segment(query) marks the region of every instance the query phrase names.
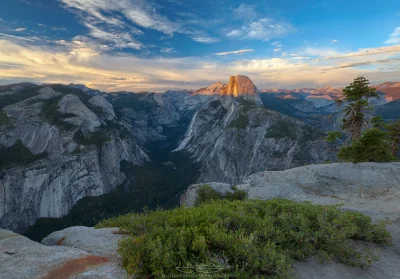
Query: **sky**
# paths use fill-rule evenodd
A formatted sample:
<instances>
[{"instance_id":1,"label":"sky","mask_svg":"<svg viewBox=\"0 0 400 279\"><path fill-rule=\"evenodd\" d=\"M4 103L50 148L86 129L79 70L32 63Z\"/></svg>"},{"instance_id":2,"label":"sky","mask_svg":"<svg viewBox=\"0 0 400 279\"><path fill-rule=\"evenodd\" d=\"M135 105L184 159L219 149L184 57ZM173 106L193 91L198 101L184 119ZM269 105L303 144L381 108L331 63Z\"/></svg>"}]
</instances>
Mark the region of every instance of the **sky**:
<instances>
[{"instance_id":1,"label":"sky","mask_svg":"<svg viewBox=\"0 0 400 279\"><path fill-rule=\"evenodd\" d=\"M0 0L0 84L23 82L46 83L77 83L105 91L151 91L160 92L179 89L197 89L218 82L228 82L229 76L241 74L249 76L259 89L313 87L330 85L341 86L349 84L355 77L363 75L375 84L387 81L400 81L400 1L396 0L257 0L89 0Z\"/></svg>"}]
</instances>

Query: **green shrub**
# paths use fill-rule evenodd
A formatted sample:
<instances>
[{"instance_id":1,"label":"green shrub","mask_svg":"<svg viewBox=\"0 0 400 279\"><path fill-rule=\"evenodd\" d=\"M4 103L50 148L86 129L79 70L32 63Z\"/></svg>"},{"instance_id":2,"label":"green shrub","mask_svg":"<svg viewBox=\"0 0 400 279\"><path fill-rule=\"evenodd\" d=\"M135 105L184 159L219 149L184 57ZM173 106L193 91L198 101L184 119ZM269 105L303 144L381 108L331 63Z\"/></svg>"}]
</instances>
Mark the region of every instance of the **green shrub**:
<instances>
[{"instance_id":1,"label":"green shrub","mask_svg":"<svg viewBox=\"0 0 400 279\"><path fill-rule=\"evenodd\" d=\"M4 95L0 96L0 109L2 109L5 107L22 101L35 96L39 94L38 93L37 90L38 86L29 86L28 88L24 88L11 93L12 94Z\"/></svg>"},{"instance_id":2,"label":"green shrub","mask_svg":"<svg viewBox=\"0 0 400 279\"><path fill-rule=\"evenodd\" d=\"M245 129L248 127L249 123L249 118L246 112L244 112L240 111L238 118L232 120L228 126L228 128Z\"/></svg>"},{"instance_id":3,"label":"green shrub","mask_svg":"<svg viewBox=\"0 0 400 279\"><path fill-rule=\"evenodd\" d=\"M295 140L297 137L296 129L296 125L294 121L292 120L283 119L283 120L279 122L275 125L269 128L266 133L265 136L267 138L273 138L278 139L287 137L293 140Z\"/></svg>"},{"instance_id":4,"label":"green shrub","mask_svg":"<svg viewBox=\"0 0 400 279\"><path fill-rule=\"evenodd\" d=\"M104 131L101 130L92 132L85 135L81 130L78 130L74 135L74 141L79 144L86 146L93 145L97 145L95 146L100 147L111 140Z\"/></svg>"},{"instance_id":5,"label":"green shrub","mask_svg":"<svg viewBox=\"0 0 400 279\"><path fill-rule=\"evenodd\" d=\"M338 154L339 158L345 161L357 163L360 162L388 162L397 160L390 152L390 147L387 141L386 142L387 134L378 128L372 128L365 131L362 135L360 139L354 140L350 146L344 147L341 148Z\"/></svg>"},{"instance_id":6,"label":"green shrub","mask_svg":"<svg viewBox=\"0 0 400 279\"><path fill-rule=\"evenodd\" d=\"M8 125L10 122L10 117L8 117L7 113L3 111L0 111L0 127Z\"/></svg>"},{"instance_id":7,"label":"green shrub","mask_svg":"<svg viewBox=\"0 0 400 279\"><path fill-rule=\"evenodd\" d=\"M58 111L58 104L62 97L55 97L44 101L41 112L44 118L50 123L64 130L68 130L73 129L74 125L65 121L64 119L69 118L77 116L76 115L69 113L64 114Z\"/></svg>"},{"instance_id":8,"label":"green shrub","mask_svg":"<svg viewBox=\"0 0 400 279\"><path fill-rule=\"evenodd\" d=\"M118 251L122 258L122 264L129 274L135 274L142 278L161 278L165 275L178 276L183 274L176 268L192 267L198 265L208 265L219 269L219 275L234 274L235 278L291 278L294 274L292 260L305 260L312 256L318 256L321 260L334 258L341 262L355 266L370 265L377 257L370 252L356 249L352 244L353 239L385 244L391 244L391 235L385 228L384 223L372 224L370 217L360 213L339 211L338 206L330 206L314 205L309 202L298 203L282 199L276 199L268 201L253 200L237 201L215 200L193 208L182 207L171 210L150 212L139 214L129 214L102 221L96 227L118 227L125 232L130 232L131 236L127 237L120 241ZM201 270L189 268L192 278L200 278L205 274Z\"/></svg>"},{"instance_id":9,"label":"green shrub","mask_svg":"<svg viewBox=\"0 0 400 279\"><path fill-rule=\"evenodd\" d=\"M232 187L233 193L229 192L222 194L219 192L213 189L210 185L206 184L202 186L201 186L197 192L197 196L196 205L207 202L218 200L226 199L231 201L238 200L243 200L247 197L247 193L246 192L242 190L238 190L235 185Z\"/></svg>"},{"instance_id":10,"label":"green shrub","mask_svg":"<svg viewBox=\"0 0 400 279\"><path fill-rule=\"evenodd\" d=\"M225 193L225 197L224 198L231 201L238 200L243 200L247 198L247 194L246 192L242 190L238 190L236 186L234 186L232 187L233 193L229 192Z\"/></svg>"},{"instance_id":11,"label":"green shrub","mask_svg":"<svg viewBox=\"0 0 400 279\"><path fill-rule=\"evenodd\" d=\"M47 156L47 153L45 152L38 154L34 154L27 148L22 144L21 140L17 140L15 144L9 147L0 147L0 170L10 168L16 166L27 165L35 161L43 158Z\"/></svg>"}]
</instances>

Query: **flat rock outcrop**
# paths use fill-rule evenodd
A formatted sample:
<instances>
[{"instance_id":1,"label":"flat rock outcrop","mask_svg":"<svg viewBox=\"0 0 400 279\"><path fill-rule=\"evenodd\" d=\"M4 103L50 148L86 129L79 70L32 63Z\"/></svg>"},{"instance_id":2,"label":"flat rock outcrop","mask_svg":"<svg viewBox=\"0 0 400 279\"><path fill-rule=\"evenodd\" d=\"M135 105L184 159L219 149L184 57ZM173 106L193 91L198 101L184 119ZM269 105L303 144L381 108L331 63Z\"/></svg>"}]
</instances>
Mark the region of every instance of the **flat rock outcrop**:
<instances>
[{"instance_id":1,"label":"flat rock outcrop","mask_svg":"<svg viewBox=\"0 0 400 279\"><path fill-rule=\"evenodd\" d=\"M282 171L265 171L251 175L236 187L247 192L249 198L266 200L274 198L285 198L297 201L303 201L308 200L320 204L344 204L343 208L363 212L377 219L396 219L400 217L400 163L338 163L313 165L295 168ZM196 191L203 184L196 184L190 186L181 199L181 204L191 207L196 198ZM220 191L218 184L208 182L215 190ZM222 189L230 188L226 186Z\"/></svg>"},{"instance_id":2,"label":"flat rock outcrop","mask_svg":"<svg viewBox=\"0 0 400 279\"><path fill-rule=\"evenodd\" d=\"M123 236L112 234L116 229L98 229L82 227L68 228L66 233L58 232L58 236L53 234L51 238L47 238L47 242L53 246L44 245L33 241L25 237L10 231L0 229L0 277L10 279L52 279L56 278L63 279L69 278L82 279L122 279L129 278L126 273L120 266L119 259L112 255L116 254L117 242Z\"/></svg>"}]
</instances>

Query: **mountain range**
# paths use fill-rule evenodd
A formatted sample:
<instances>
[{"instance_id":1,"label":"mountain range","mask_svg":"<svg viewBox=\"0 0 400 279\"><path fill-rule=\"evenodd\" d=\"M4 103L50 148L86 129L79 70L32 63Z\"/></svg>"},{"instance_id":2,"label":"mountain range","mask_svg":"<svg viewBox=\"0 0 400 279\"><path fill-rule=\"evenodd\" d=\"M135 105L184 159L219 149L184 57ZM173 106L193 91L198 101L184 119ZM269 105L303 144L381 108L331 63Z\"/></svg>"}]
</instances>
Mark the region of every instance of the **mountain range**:
<instances>
[{"instance_id":1,"label":"mountain range","mask_svg":"<svg viewBox=\"0 0 400 279\"><path fill-rule=\"evenodd\" d=\"M31 232L41 226L49 230L58 224L56 220L43 218L70 218L63 226L78 224L90 225L97 220L134 210L139 211L146 206L152 208L179 205L179 198L189 185L198 182L221 182L233 184L242 183L250 174L267 170L282 170L305 165L337 160L334 153L325 141L326 131L337 129L340 121L341 110L332 101L341 96L337 88L325 87L324 89L260 92L247 76L231 76L227 84L218 83L195 91L168 91L162 94L147 92L134 93L130 92L106 93L75 84L66 85L54 84L37 85L29 83L0 86L0 227L22 232L36 223ZM374 112L383 113L386 120L400 118L397 107L399 100L389 101L383 100L374 103ZM383 94L396 96L396 83L385 84ZM327 105L316 103L317 98L330 101Z\"/></svg>"}]
</instances>

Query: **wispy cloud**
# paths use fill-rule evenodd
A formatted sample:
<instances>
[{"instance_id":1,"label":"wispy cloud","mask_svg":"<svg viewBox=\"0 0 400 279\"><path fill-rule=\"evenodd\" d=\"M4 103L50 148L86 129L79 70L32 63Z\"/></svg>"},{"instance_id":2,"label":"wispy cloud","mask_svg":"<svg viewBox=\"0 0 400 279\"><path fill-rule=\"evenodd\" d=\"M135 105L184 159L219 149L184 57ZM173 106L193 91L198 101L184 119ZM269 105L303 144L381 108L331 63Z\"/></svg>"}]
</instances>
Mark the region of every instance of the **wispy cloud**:
<instances>
[{"instance_id":1,"label":"wispy cloud","mask_svg":"<svg viewBox=\"0 0 400 279\"><path fill-rule=\"evenodd\" d=\"M174 48L166 47L164 49L163 47L160 51L160 52L165 53L172 53L177 52Z\"/></svg>"},{"instance_id":2,"label":"wispy cloud","mask_svg":"<svg viewBox=\"0 0 400 279\"><path fill-rule=\"evenodd\" d=\"M26 31L26 28L18 28L13 31L17 32L21 32Z\"/></svg>"},{"instance_id":3,"label":"wispy cloud","mask_svg":"<svg viewBox=\"0 0 400 279\"><path fill-rule=\"evenodd\" d=\"M340 41L338 40L334 39L336 40L331 40L331 43L336 43Z\"/></svg>"},{"instance_id":4,"label":"wispy cloud","mask_svg":"<svg viewBox=\"0 0 400 279\"><path fill-rule=\"evenodd\" d=\"M227 33L227 37L234 38L241 38L266 41L282 37L290 33L295 31L294 26L284 21L277 21L271 18L262 18L257 21L252 21L254 22L247 23L240 28L232 30Z\"/></svg>"},{"instance_id":5,"label":"wispy cloud","mask_svg":"<svg viewBox=\"0 0 400 279\"><path fill-rule=\"evenodd\" d=\"M85 26L89 28L92 37L104 40L105 38L104 34L114 34L109 41L115 42L116 47L130 47L135 49L139 49L143 47L143 43L140 42L140 36L143 35L146 29L156 30L164 34L164 37L170 38L176 33L186 34L194 41L207 44L219 41L218 39L207 35L204 31L202 33L197 29L203 25L200 20L191 17L189 21L185 15L186 22L177 19L183 16L173 18L172 20L163 14L159 6L155 5L148 1L142 0L120 0L116 1L106 0L58 0L63 3L65 7L74 11L79 15ZM191 26L186 25L191 24Z\"/></svg>"},{"instance_id":6,"label":"wispy cloud","mask_svg":"<svg viewBox=\"0 0 400 279\"><path fill-rule=\"evenodd\" d=\"M347 63L341 64L338 66L337 66L330 68L325 69L327 70L339 69L348 68L362 66L373 65L375 64L395 62L400 61L400 58L398 57L394 57L396 58L392 58L377 60L372 60L359 62Z\"/></svg>"},{"instance_id":7,"label":"wispy cloud","mask_svg":"<svg viewBox=\"0 0 400 279\"><path fill-rule=\"evenodd\" d=\"M282 50L282 48L276 48L272 51L277 52L283 51Z\"/></svg>"},{"instance_id":8,"label":"wispy cloud","mask_svg":"<svg viewBox=\"0 0 400 279\"><path fill-rule=\"evenodd\" d=\"M400 44L400 27L398 27L389 35L389 39L384 42L387 44Z\"/></svg>"},{"instance_id":9,"label":"wispy cloud","mask_svg":"<svg viewBox=\"0 0 400 279\"><path fill-rule=\"evenodd\" d=\"M234 15L236 18L246 20L252 20L258 17L259 15L259 14L256 10L256 6L254 5L250 5L243 3L237 8L233 9Z\"/></svg>"},{"instance_id":10,"label":"wispy cloud","mask_svg":"<svg viewBox=\"0 0 400 279\"><path fill-rule=\"evenodd\" d=\"M192 36L192 40L198 42L208 44L215 43L219 41L219 39L211 37L203 36Z\"/></svg>"},{"instance_id":11,"label":"wispy cloud","mask_svg":"<svg viewBox=\"0 0 400 279\"><path fill-rule=\"evenodd\" d=\"M233 51L223 52L215 53L215 55L220 56L222 56L234 54L241 54L250 52L254 52L254 49L241 49L243 50L239 50Z\"/></svg>"},{"instance_id":12,"label":"wispy cloud","mask_svg":"<svg viewBox=\"0 0 400 279\"><path fill-rule=\"evenodd\" d=\"M328 51L324 53L320 53L320 56L326 56L321 59L324 60L339 59L346 58L362 56L368 56L382 54L396 53L400 53L400 45L396 45L398 46L389 46L374 48L367 48L358 50L358 51L346 53L338 53L333 50Z\"/></svg>"},{"instance_id":13,"label":"wispy cloud","mask_svg":"<svg viewBox=\"0 0 400 279\"><path fill-rule=\"evenodd\" d=\"M279 48L283 47L282 46L281 42L277 41L274 42L270 44L273 46Z\"/></svg>"}]
</instances>

